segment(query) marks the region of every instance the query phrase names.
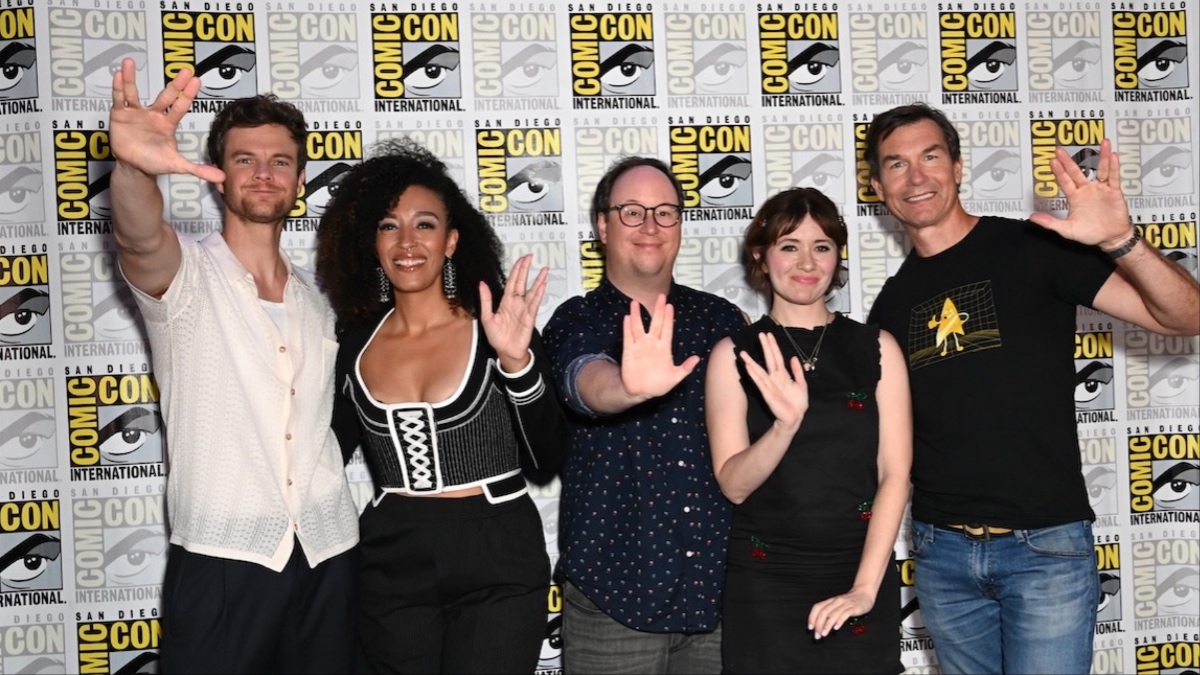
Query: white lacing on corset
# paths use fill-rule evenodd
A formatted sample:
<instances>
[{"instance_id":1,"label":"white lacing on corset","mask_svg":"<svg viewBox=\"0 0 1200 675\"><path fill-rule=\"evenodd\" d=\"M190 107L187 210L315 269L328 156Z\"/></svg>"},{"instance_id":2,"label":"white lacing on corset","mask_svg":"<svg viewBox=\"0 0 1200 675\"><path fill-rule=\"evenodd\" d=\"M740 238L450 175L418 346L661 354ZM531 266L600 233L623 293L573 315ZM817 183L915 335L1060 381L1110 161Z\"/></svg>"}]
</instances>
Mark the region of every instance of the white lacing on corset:
<instances>
[{"instance_id":1,"label":"white lacing on corset","mask_svg":"<svg viewBox=\"0 0 1200 675\"><path fill-rule=\"evenodd\" d=\"M404 448L412 482L411 490L429 490L435 488L431 467L432 463L429 445L429 432L426 420L427 413L423 410L395 410L398 426L397 431L403 436Z\"/></svg>"}]
</instances>

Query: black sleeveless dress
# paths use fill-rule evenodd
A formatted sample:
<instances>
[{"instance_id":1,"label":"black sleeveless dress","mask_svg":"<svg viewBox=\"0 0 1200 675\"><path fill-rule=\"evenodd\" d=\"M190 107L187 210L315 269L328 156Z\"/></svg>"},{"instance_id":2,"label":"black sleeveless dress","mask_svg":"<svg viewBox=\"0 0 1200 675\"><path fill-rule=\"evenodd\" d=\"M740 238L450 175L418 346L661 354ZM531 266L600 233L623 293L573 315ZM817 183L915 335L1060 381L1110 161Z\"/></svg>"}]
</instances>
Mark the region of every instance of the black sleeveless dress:
<instances>
[{"instance_id":1,"label":"black sleeveless dress","mask_svg":"<svg viewBox=\"0 0 1200 675\"><path fill-rule=\"evenodd\" d=\"M899 637L899 579L895 565L888 565L873 611L817 642L807 628L807 617L814 603L851 590L860 562L873 500L878 486L877 463L879 424L875 393L881 370L877 330L839 315L828 326L814 370L805 373L810 400L806 415L785 456L770 477L734 511L729 548L723 624L723 660L726 673L902 673ZM786 361L797 352L780 327L766 316L733 336L736 352L747 351L759 364L763 363L759 332L773 332ZM775 419L738 358L737 366L748 400L747 423L751 442L763 435ZM821 330L790 328L787 335L810 355Z\"/></svg>"}]
</instances>

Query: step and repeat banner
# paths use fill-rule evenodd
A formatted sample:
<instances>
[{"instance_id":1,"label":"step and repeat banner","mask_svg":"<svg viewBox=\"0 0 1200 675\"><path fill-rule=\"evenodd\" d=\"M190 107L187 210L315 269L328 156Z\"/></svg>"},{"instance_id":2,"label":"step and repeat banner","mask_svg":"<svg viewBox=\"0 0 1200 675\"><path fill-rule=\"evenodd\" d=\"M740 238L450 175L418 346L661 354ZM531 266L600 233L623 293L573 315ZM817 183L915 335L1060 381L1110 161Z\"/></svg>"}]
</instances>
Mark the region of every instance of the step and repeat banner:
<instances>
[{"instance_id":1,"label":"step and repeat banner","mask_svg":"<svg viewBox=\"0 0 1200 675\"><path fill-rule=\"evenodd\" d=\"M441 157L501 234L510 260L527 253L552 270L541 322L559 302L599 284L604 258L587 215L591 194L606 166L626 154L652 155L667 161L683 183L687 208L677 281L727 297L755 318L767 310L764 299L747 288L739 263L740 237L757 204L779 190L798 185L820 188L840 205L849 228L848 280L834 307L861 320L908 250L906 238L869 186L862 145L872 116L895 105L924 100L947 111L963 136L963 200L971 213L1015 216L1065 207L1048 165L1056 145L1065 146L1085 172L1094 168L1101 139L1112 138L1122 156L1121 179L1137 228L1178 264L1197 274L1198 3L1191 1L1024 0L1020 2L482 2L1 0L0 25L0 672L143 672L154 665L161 632L159 604L166 549L164 491L167 456L154 374L137 311L115 268L110 216L107 114L112 73L124 56L136 60L138 88L147 99L182 69L198 72L204 85L178 135L181 152L200 161L211 117L230 99L269 91L305 110L309 123L307 180L281 241L292 261L311 268L315 229L340 175L385 139L411 136ZM1080 457L1097 519L1095 551L1105 597L1098 607L1094 673L1181 672L1200 668L1200 358L1197 338L1163 338L1093 311L1079 311L1075 349ZM216 191L189 175L162 178L167 219L193 238L219 229L222 206ZM910 672L937 672L937 659L912 592L913 568L905 526L895 546L903 588L902 656ZM560 594L554 587L547 600L547 632L540 669L560 671ZM557 559L558 482L532 488L545 523L547 550ZM357 461L346 470L360 505L372 492L366 469Z\"/></svg>"}]
</instances>

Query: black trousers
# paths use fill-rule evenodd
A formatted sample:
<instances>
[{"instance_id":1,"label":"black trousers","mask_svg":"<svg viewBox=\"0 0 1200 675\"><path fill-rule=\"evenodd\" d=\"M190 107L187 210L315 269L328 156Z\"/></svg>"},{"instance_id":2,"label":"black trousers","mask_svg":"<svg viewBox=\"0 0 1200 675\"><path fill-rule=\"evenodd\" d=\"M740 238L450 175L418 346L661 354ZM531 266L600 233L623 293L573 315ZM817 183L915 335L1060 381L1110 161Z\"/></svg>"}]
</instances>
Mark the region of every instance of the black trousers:
<instances>
[{"instance_id":1,"label":"black trousers","mask_svg":"<svg viewBox=\"0 0 1200 675\"><path fill-rule=\"evenodd\" d=\"M532 673L536 668L545 631L550 573L541 518L528 495L493 506L482 496L459 498L415 498L388 494L376 505L368 505L361 518L356 670L369 673L400 672L439 673Z\"/></svg>"},{"instance_id":2,"label":"black trousers","mask_svg":"<svg viewBox=\"0 0 1200 675\"><path fill-rule=\"evenodd\" d=\"M163 590L163 633L160 645L160 669L164 673L347 673L352 661L353 640L351 614L356 564L353 549L310 569L298 541L286 567L279 574L257 564L199 555L172 544L169 550Z\"/></svg>"}]
</instances>

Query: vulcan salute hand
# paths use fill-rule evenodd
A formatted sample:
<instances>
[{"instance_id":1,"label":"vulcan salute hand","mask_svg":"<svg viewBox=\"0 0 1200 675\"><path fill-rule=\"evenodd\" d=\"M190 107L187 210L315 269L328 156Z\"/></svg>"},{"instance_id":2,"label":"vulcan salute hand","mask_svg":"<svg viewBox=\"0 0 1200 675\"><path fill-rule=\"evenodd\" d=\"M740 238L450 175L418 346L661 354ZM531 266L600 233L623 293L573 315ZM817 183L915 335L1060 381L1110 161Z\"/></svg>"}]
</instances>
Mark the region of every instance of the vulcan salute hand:
<instances>
[{"instance_id":1,"label":"vulcan salute hand","mask_svg":"<svg viewBox=\"0 0 1200 675\"><path fill-rule=\"evenodd\" d=\"M747 352L743 351L740 355L748 373L758 388L778 424L784 429L793 432L798 428L806 412L808 405L807 383L804 377L800 359L796 356L792 357L789 364L785 362L777 342L773 334L765 332L758 334L764 355L764 366L760 366Z\"/></svg>"},{"instance_id":2,"label":"vulcan salute hand","mask_svg":"<svg viewBox=\"0 0 1200 675\"><path fill-rule=\"evenodd\" d=\"M1105 251L1117 249L1129 240L1132 230L1128 209L1120 186L1119 157L1112 149L1110 139L1104 139L1101 146L1095 181L1089 179L1061 146L1057 148L1051 166L1057 181L1068 203L1068 214L1064 220L1048 213L1036 213L1029 218L1039 225L1056 232L1065 238L1089 245L1097 245Z\"/></svg>"},{"instance_id":3,"label":"vulcan salute hand","mask_svg":"<svg viewBox=\"0 0 1200 675\"><path fill-rule=\"evenodd\" d=\"M674 307L666 303L666 296L660 293L657 298L648 329L642 329L641 306L637 301L631 301L630 314L624 318L623 333L623 349L620 366L621 380L628 394L643 401L664 395L670 391L691 373L700 362L700 356L694 355L690 356L677 366L673 360L672 347L674 328Z\"/></svg>"},{"instance_id":4,"label":"vulcan salute hand","mask_svg":"<svg viewBox=\"0 0 1200 675\"><path fill-rule=\"evenodd\" d=\"M112 108L110 112L110 146L117 161L152 176L167 174L190 174L210 182L218 183L224 181L224 172L215 166L190 162L178 152L175 135L181 120L187 113L201 86L201 82L188 70L183 70L171 81L148 107L143 107L139 99L136 82L136 67L133 59L123 59L120 70L114 74L112 86Z\"/></svg>"},{"instance_id":5,"label":"vulcan salute hand","mask_svg":"<svg viewBox=\"0 0 1200 675\"><path fill-rule=\"evenodd\" d=\"M509 373L520 372L530 361L529 347L540 304L547 287L549 268L544 266L539 272L531 288L527 288L527 280L532 261L532 254L528 254L515 261L498 308L493 312L493 297L486 283L480 281L480 320L489 343L497 353L502 369Z\"/></svg>"}]
</instances>

